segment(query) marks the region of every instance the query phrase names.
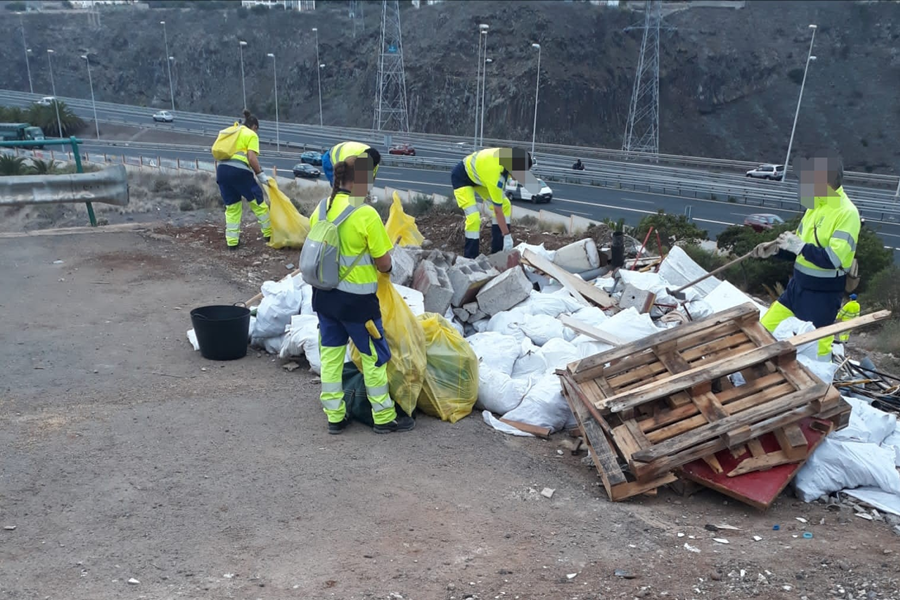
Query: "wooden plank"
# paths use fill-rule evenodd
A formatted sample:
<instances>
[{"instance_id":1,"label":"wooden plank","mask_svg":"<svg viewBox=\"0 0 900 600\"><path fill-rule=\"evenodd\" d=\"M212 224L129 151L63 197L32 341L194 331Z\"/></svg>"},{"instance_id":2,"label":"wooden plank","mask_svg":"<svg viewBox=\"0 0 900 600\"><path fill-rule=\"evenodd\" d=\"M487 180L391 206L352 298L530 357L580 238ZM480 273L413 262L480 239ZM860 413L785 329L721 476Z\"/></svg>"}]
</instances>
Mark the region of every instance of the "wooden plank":
<instances>
[{"instance_id":1,"label":"wooden plank","mask_svg":"<svg viewBox=\"0 0 900 600\"><path fill-rule=\"evenodd\" d=\"M655 352L660 363L662 363L670 373L674 374L690 370L691 366L681 355L674 351L661 351L657 348Z\"/></svg>"},{"instance_id":2,"label":"wooden plank","mask_svg":"<svg viewBox=\"0 0 900 600\"><path fill-rule=\"evenodd\" d=\"M605 292L597 288L533 252L526 249L523 254L522 259L537 270L541 271L559 281L576 299L587 300L604 309L616 306L615 300Z\"/></svg>"},{"instance_id":3,"label":"wooden plank","mask_svg":"<svg viewBox=\"0 0 900 600\"><path fill-rule=\"evenodd\" d=\"M797 407L801 407L823 397L829 388L826 384L819 384L760 405L698 428L682 435L671 438L655 445L651 448L637 452L632 455L633 460L647 463L664 457L668 457L732 430L780 415Z\"/></svg>"},{"instance_id":4,"label":"wooden plank","mask_svg":"<svg viewBox=\"0 0 900 600\"><path fill-rule=\"evenodd\" d=\"M693 402L691 396L686 392L682 391L673 394L667 397L667 402L670 408L677 408L689 405L693 406Z\"/></svg>"},{"instance_id":5,"label":"wooden plank","mask_svg":"<svg viewBox=\"0 0 900 600\"><path fill-rule=\"evenodd\" d=\"M502 418L500 418L500 421L522 431L544 439L548 439L552 431L548 428L533 425L513 420Z\"/></svg>"},{"instance_id":6,"label":"wooden plank","mask_svg":"<svg viewBox=\"0 0 900 600\"><path fill-rule=\"evenodd\" d=\"M795 460L799 460L806 457L808 450L806 438L797 424L791 424L791 425L777 429L773 432L780 445L782 450L788 458Z\"/></svg>"},{"instance_id":7,"label":"wooden plank","mask_svg":"<svg viewBox=\"0 0 900 600\"><path fill-rule=\"evenodd\" d=\"M740 317L751 314L758 316L758 309L752 303L747 303L715 314L704 319L669 329L660 333L649 336L623 346L582 359L576 369L577 372L638 354L654 346L672 340L682 340L691 339L692 334L700 333L720 325L728 325L737 328L732 322Z\"/></svg>"},{"instance_id":8,"label":"wooden plank","mask_svg":"<svg viewBox=\"0 0 900 600\"><path fill-rule=\"evenodd\" d=\"M627 341L612 334L607 333L591 325L582 322L569 315L563 314L557 317L561 323L567 327L598 341L615 346L625 345Z\"/></svg>"},{"instance_id":9,"label":"wooden plank","mask_svg":"<svg viewBox=\"0 0 900 600\"><path fill-rule=\"evenodd\" d=\"M590 379L615 375L636 367L658 361L654 353L648 350L626 358L616 359L609 363L603 363L585 368L581 364L588 359L583 359L569 364L567 368L575 375L575 380L579 382Z\"/></svg>"},{"instance_id":10,"label":"wooden plank","mask_svg":"<svg viewBox=\"0 0 900 600\"><path fill-rule=\"evenodd\" d=\"M634 407L659 398L687 389L700 382L722 377L752 365L772 359L776 357L795 353L796 349L786 342L779 342L738 355L724 359L674 375L661 382L655 382L632 391L618 394L606 400L600 409L608 409L615 412Z\"/></svg>"},{"instance_id":11,"label":"wooden plank","mask_svg":"<svg viewBox=\"0 0 900 600\"><path fill-rule=\"evenodd\" d=\"M656 362L651 364L642 366L622 374L606 378L607 383L615 390L620 393L618 389L630 384L647 380L661 374L668 376L668 372L665 366L661 362Z\"/></svg>"},{"instance_id":12,"label":"wooden plank","mask_svg":"<svg viewBox=\"0 0 900 600\"><path fill-rule=\"evenodd\" d=\"M743 345L747 345L748 341L746 334L742 332L738 332L691 348L683 350L681 354L686 361L691 362L699 359L725 350L729 350ZM753 347L759 347L754 344Z\"/></svg>"},{"instance_id":13,"label":"wooden plank","mask_svg":"<svg viewBox=\"0 0 900 600\"><path fill-rule=\"evenodd\" d=\"M641 430L637 424L632 418L623 423L631 435L632 439L636 442L637 446L642 449L650 448L652 445Z\"/></svg>"},{"instance_id":14,"label":"wooden plank","mask_svg":"<svg viewBox=\"0 0 900 600\"><path fill-rule=\"evenodd\" d=\"M887 310L877 311L877 312L859 316L851 320L837 323L789 338L787 341L796 347L811 342L844 332L882 320L886 319L891 316L891 311Z\"/></svg>"},{"instance_id":15,"label":"wooden plank","mask_svg":"<svg viewBox=\"0 0 900 600\"><path fill-rule=\"evenodd\" d=\"M612 487L627 482L625 476L618 464L618 456L611 446L605 434L599 425L591 416L588 410L578 399L573 386L570 382L563 378L564 396L585 434L585 439L592 450L591 455L607 490L608 495L612 498Z\"/></svg>"},{"instance_id":16,"label":"wooden plank","mask_svg":"<svg viewBox=\"0 0 900 600\"><path fill-rule=\"evenodd\" d=\"M601 429L611 436L611 428L606 420L594 406L593 402L588 399L581 386L573 381L572 376L565 371L558 370L556 374L560 376L563 386L563 394L569 393L573 402L580 401L579 406L587 411L589 415L600 425Z\"/></svg>"},{"instance_id":17,"label":"wooden plank","mask_svg":"<svg viewBox=\"0 0 900 600\"><path fill-rule=\"evenodd\" d=\"M747 442L747 447L752 456L753 457L757 457L764 456L766 453L761 443L758 439L752 439Z\"/></svg>"},{"instance_id":18,"label":"wooden plank","mask_svg":"<svg viewBox=\"0 0 900 600\"><path fill-rule=\"evenodd\" d=\"M716 454L712 454L701 458L713 471L715 473L719 474L724 472L724 470L715 455Z\"/></svg>"},{"instance_id":19,"label":"wooden plank","mask_svg":"<svg viewBox=\"0 0 900 600\"><path fill-rule=\"evenodd\" d=\"M794 458L790 457L781 450L776 452L768 453L758 457L752 457L744 460L734 469L727 474L728 478L752 472L770 469L777 466L798 462L806 457Z\"/></svg>"},{"instance_id":20,"label":"wooden plank","mask_svg":"<svg viewBox=\"0 0 900 600\"><path fill-rule=\"evenodd\" d=\"M692 396L692 400L705 419L709 422L717 421L729 417L729 412L723 406L712 392L708 392L696 396Z\"/></svg>"},{"instance_id":21,"label":"wooden plank","mask_svg":"<svg viewBox=\"0 0 900 600\"><path fill-rule=\"evenodd\" d=\"M620 501L638 495L644 494L661 486L670 484L677 481L677 477L671 473L661 475L657 478L644 482L634 481L612 487L612 495L609 497L614 501Z\"/></svg>"}]
</instances>

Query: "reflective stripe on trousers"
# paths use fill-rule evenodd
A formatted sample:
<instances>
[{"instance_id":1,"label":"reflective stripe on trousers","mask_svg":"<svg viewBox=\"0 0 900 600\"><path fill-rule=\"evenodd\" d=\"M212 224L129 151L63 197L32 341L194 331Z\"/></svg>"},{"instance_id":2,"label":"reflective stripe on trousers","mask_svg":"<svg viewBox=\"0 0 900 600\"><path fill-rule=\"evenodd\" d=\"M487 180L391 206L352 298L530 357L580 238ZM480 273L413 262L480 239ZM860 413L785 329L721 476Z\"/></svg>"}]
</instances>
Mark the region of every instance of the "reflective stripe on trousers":
<instances>
[{"instance_id":1,"label":"reflective stripe on trousers","mask_svg":"<svg viewBox=\"0 0 900 600\"><path fill-rule=\"evenodd\" d=\"M225 232L226 242L228 246L236 246L239 244L242 210L242 203L238 202L225 207L225 214L226 227Z\"/></svg>"},{"instance_id":2,"label":"reflective stripe on trousers","mask_svg":"<svg viewBox=\"0 0 900 600\"><path fill-rule=\"evenodd\" d=\"M260 226L260 228L264 237L271 237L272 231L268 205L264 202L258 204L254 201L250 201L249 206L256 216Z\"/></svg>"}]
</instances>

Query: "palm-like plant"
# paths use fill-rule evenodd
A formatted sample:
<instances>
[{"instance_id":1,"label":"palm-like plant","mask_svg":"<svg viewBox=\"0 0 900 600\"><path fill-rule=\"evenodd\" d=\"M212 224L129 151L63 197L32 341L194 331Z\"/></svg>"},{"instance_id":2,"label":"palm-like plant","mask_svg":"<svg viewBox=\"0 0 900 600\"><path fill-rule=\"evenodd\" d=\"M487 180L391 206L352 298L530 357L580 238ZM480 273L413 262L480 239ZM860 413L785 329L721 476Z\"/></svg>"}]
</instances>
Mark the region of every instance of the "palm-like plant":
<instances>
[{"instance_id":1,"label":"palm-like plant","mask_svg":"<svg viewBox=\"0 0 900 600\"><path fill-rule=\"evenodd\" d=\"M32 159L31 171L35 174L40 175L45 175L54 174L56 170L56 165L55 161L51 159L49 160Z\"/></svg>"},{"instance_id":2,"label":"palm-like plant","mask_svg":"<svg viewBox=\"0 0 900 600\"><path fill-rule=\"evenodd\" d=\"M57 100L59 111L59 119L62 125L62 134L60 134L57 122L56 108L52 102L49 106L33 105L29 108L27 115L27 121L33 125L40 127L48 137L66 137L76 133L84 127L85 123L63 102Z\"/></svg>"},{"instance_id":3,"label":"palm-like plant","mask_svg":"<svg viewBox=\"0 0 900 600\"><path fill-rule=\"evenodd\" d=\"M24 158L6 154L0 155L0 176L12 176L23 175L26 173L27 169Z\"/></svg>"},{"instance_id":4,"label":"palm-like plant","mask_svg":"<svg viewBox=\"0 0 900 600\"><path fill-rule=\"evenodd\" d=\"M25 112L20 107L0 107L0 121L11 123L19 123L26 120Z\"/></svg>"}]
</instances>

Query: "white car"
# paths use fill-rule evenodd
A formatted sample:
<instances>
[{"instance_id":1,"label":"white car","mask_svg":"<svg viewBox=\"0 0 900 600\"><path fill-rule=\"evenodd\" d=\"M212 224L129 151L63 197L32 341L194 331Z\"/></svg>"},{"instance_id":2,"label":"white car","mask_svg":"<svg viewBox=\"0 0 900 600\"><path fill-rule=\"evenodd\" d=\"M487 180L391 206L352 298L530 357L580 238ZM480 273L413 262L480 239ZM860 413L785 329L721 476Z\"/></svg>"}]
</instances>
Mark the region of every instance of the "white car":
<instances>
[{"instance_id":1,"label":"white car","mask_svg":"<svg viewBox=\"0 0 900 600\"><path fill-rule=\"evenodd\" d=\"M507 198L511 201L514 200L527 200L533 203L549 203L552 198L552 191L542 179L538 178L535 179L537 183L536 189L528 189L510 176L507 181L505 193Z\"/></svg>"},{"instance_id":2,"label":"white car","mask_svg":"<svg viewBox=\"0 0 900 600\"><path fill-rule=\"evenodd\" d=\"M756 167L756 168L746 172L746 177L773 180L781 180L784 175L784 165L767 164L763 164Z\"/></svg>"},{"instance_id":3,"label":"white car","mask_svg":"<svg viewBox=\"0 0 900 600\"><path fill-rule=\"evenodd\" d=\"M56 98L52 96L42 97L40 100L35 101L36 105L48 107L52 105L56 100Z\"/></svg>"},{"instance_id":4,"label":"white car","mask_svg":"<svg viewBox=\"0 0 900 600\"><path fill-rule=\"evenodd\" d=\"M174 121L174 116L168 111L162 110L152 115L154 122L165 122L170 123Z\"/></svg>"}]
</instances>

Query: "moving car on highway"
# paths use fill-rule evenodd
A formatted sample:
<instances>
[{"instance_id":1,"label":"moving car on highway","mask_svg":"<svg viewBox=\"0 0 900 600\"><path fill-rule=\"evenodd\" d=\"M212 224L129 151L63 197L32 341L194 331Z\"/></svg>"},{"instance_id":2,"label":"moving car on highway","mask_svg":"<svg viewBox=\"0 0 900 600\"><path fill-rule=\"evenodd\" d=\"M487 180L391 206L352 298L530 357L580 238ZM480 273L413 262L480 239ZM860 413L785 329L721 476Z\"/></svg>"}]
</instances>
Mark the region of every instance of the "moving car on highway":
<instances>
[{"instance_id":1,"label":"moving car on highway","mask_svg":"<svg viewBox=\"0 0 900 600\"><path fill-rule=\"evenodd\" d=\"M767 164L763 164L751 170L746 172L746 177L770 180L781 180L784 175L784 165Z\"/></svg>"},{"instance_id":2,"label":"moving car on highway","mask_svg":"<svg viewBox=\"0 0 900 600\"><path fill-rule=\"evenodd\" d=\"M535 189L528 189L510 176L507 180L505 194L510 201L515 200L527 200L533 203L549 203L552 198L552 191L542 179L536 178L537 185Z\"/></svg>"},{"instance_id":3,"label":"moving car on highway","mask_svg":"<svg viewBox=\"0 0 900 600\"><path fill-rule=\"evenodd\" d=\"M755 232L759 232L771 229L777 225L783 224L784 220L777 215L771 214L752 214L745 217L744 225L753 228Z\"/></svg>"},{"instance_id":4,"label":"moving car on highway","mask_svg":"<svg viewBox=\"0 0 900 600\"><path fill-rule=\"evenodd\" d=\"M398 144L390 147L389 154L395 155L416 156L416 151L414 147L408 144Z\"/></svg>"},{"instance_id":5,"label":"moving car on highway","mask_svg":"<svg viewBox=\"0 0 900 600\"><path fill-rule=\"evenodd\" d=\"M300 158L301 162L307 164L315 166L322 166L322 154L318 152L312 151L307 151L302 153Z\"/></svg>"},{"instance_id":6,"label":"moving car on highway","mask_svg":"<svg viewBox=\"0 0 900 600\"><path fill-rule=\"evenodd\" d=\"M316 179L320 177L321 171L309 164L303 163L299 163L293 167L292 171L295 178L301 178Z\"/></svg>"},{"instance_id":7,"label":"moving car on highway","mask_svg":"<svg viewBox=\"0 0 900 600\"><path fill-rule=\"evenodd\" d=\"M174 122L174 116L170 112L165 110L162 110L153 114L153 118L154 122L163 122L170 123Z\"/></svg>"},{"instance_id":8,"label":"moving car on highway","mask_svg":"<svg viewBox=\"0 0 900 600\"><path fill-rule=\"evenodd\" d=\"M35 105L43 106L47 107L52 105L57 99L53 96L42 97L40 100L35 101Z\"/></svg>"}]
</instances>

